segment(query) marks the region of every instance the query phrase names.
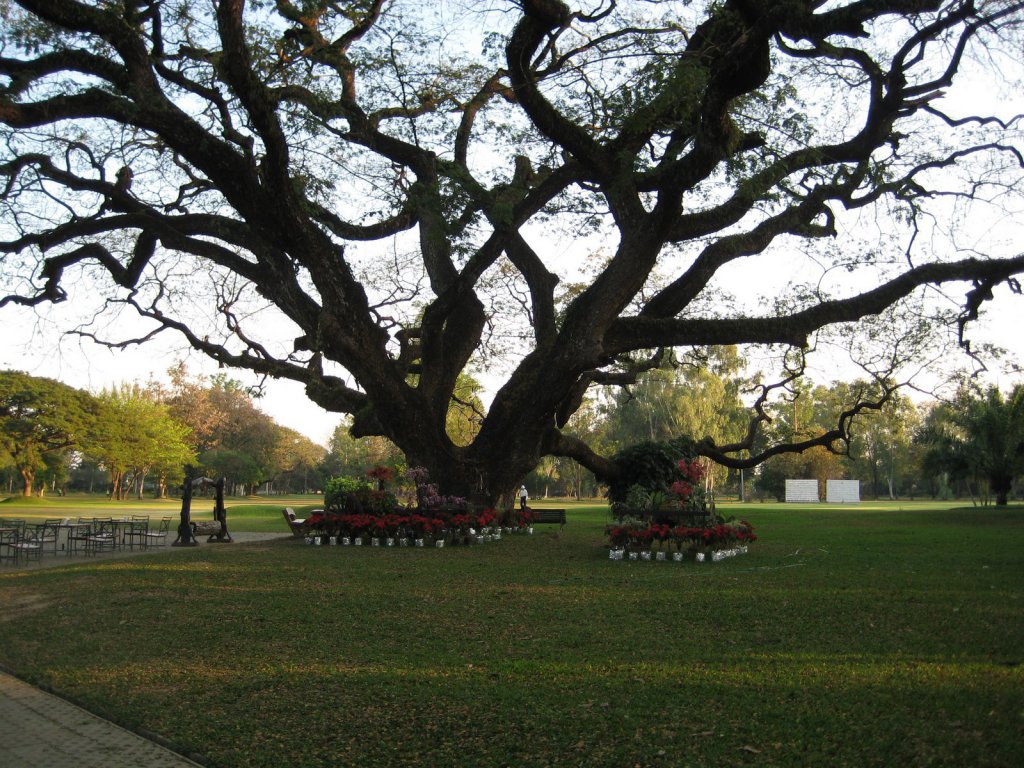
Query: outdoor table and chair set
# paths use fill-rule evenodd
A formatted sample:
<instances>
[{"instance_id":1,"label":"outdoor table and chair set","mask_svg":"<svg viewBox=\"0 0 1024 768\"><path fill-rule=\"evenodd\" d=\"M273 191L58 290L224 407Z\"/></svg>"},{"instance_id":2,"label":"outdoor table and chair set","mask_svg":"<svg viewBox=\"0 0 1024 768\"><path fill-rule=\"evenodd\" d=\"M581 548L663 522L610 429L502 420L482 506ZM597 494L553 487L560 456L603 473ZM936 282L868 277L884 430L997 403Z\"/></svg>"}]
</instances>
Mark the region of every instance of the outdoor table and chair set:
<instances>
[{"instance_id":1,"label":"outdoor table and chair set","mask_svg":"<svg viewBox=\"0 0 1024 768\"><path fill-rule=\"evenodd\" d=\"M171 516L151 521L147 514L119 518L61 518L47 519L41 522L30 522L23 519L0 519L0 564L7 562L17 564L23 561L40 560L44 556L74 556L79 554L90 556L106 552L166 545L171 521Z\"/></svg>"}]
</instances>

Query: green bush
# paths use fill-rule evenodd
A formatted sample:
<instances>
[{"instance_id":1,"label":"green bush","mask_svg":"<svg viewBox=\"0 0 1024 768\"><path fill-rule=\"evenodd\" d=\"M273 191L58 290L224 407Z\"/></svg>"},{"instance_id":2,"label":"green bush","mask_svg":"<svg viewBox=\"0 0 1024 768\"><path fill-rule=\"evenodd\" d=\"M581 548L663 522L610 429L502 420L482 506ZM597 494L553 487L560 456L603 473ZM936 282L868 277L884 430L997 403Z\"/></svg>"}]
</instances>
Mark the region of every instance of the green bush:
<instances>
[{"instance_id":1,"label":"green bush","mask_svg":"<svg viewBox=\"0 0 1024 768\"><path fill-rule=\"evenodd\" d=\"M673 483L682 477L676 464L681 456L671 443L661 443L647 441L625 448L614 456L614 462L623 469L621 476L609 484L608 497L612 502L627 502L631 490L634 486L638 486L649 494L656 491L667 492Z\"/></svg>"},{"instance_id":2,"label":"green bush","mask_svg":"<svg viewBox=\"0 0 1024 768\"><path fill-rule=\"evenodd\" d=\"M628 489L625 500L625 504L632 510L641 512L648 510L651 504L651 494L645 487L639 484L634 484Z\"/></svg>"},{"instance_id":3,"label":"green bush","mask_svg":"<svg viewBox=\"0 0 1024 768\"><path fill-rule=\"evenodd\" d=\"M372 491L372 485L366 480L343 476L330 479L325 488L324 500L325 508L335 510L340 510L345 506L346 500L350 494L358 495Z\"/></svg>"},{"instance_id":4,"label":"green bush","mask_svg":"<svg viewBox=\"0 0 1024 768\"><path fill-rule=\"evenodd\" d=\"M338 477L330 480L326 485L324 503L326 509L335 512L389 514L397 510L398 502L394 494L385 490L377 490L374 484L367 480L348 477Z\"/></svg>"}]
</instances>

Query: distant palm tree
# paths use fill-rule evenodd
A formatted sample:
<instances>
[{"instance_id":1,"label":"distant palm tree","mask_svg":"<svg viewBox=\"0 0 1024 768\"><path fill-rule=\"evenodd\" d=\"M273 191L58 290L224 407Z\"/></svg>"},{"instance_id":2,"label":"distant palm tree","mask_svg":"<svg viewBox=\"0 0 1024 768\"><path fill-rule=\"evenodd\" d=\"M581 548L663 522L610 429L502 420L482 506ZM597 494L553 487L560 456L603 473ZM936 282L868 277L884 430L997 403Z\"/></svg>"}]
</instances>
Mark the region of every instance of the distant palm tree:
<instances>
[{"instance_id":1,"label":"distant palm tree","mask_svg":"<svg viewBox=\"0 0 1024 768\"><path fill-rule=\"evenodd\" d=\"M936 472L947 472L952 478L983 479L999 505L1007 505L1014 478L1024 470L1024 389L1019 384L1006 399L996 387L991 387L982 394L974 395L962 393L955 404L938 412L921 437L930 447L925 457L925 466Z\"/></svg>"}]
</instances>

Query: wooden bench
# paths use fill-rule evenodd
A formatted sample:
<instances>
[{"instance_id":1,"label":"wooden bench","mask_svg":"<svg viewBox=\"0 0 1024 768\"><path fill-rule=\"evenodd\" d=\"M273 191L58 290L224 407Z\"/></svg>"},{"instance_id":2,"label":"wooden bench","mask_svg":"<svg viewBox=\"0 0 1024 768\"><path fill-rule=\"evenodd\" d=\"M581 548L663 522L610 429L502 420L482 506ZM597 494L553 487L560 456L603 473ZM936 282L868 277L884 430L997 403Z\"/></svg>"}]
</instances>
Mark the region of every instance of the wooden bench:
<instances>
[{"instance_id":1,"label":"wooden bench","mask_svg":"<svg viewBox=\"0 0 1024 768\"><path fill-rule=\"evenodd\" d=\"M677 509L667 510L659 510L646 513L642 517L652 522L667 523L674 526L681 525L689 527L701 528L713 526L719 521L713 504L709 504L701 509L691 509L681 510Z\"/></svg>"},{"instance_id":2,"label":"wooden bench","mask_svg":"<svg viewBox=\"0 0 1024 768\"><path fill-rule=\"evenodd\" d=\"M531 525L544 524L558 524L561 530L566 523L566 509L537 509L531 508L530 510L532 517Z\"/></svg>"},{"instance_id":3,"label":"wooden bench","mask_svg":"<svg viewBox=\"0 0 1024 768\"><path fill-rule=\"evenodd\" d=\"M282 513L294 537L301 538L304 536L304 527L305 519L297 519L294 511L290 508L283 508Z\"/></svg>"},{"instance_id":4,"label":"wooden bench","mask_svg":"<svg viewBox=\"0 0 1024 768\"><path fill-rule=\"evenodd\" d=\"M653 522L665 523L675 526L684 526L694 528L703 528L715 525L716 518L713 513L703 512L681 512L669 515L662 514L652 515L645 518Z\"/></svg>"}]
</instances>

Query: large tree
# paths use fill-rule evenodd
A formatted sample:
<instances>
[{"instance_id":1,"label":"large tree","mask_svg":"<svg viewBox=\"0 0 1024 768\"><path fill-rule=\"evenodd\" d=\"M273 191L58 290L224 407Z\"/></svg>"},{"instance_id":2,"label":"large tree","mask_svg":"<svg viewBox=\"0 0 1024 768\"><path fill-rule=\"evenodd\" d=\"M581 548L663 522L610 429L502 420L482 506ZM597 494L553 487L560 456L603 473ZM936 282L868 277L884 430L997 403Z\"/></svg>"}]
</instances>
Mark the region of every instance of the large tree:
<instances>
[{"instance_id":1,"label":"large tree","mask_svg":"<svg viewBox=\"0 0 1024 768\"><path fill-rule=\"evenodd\" d=\"M190 429L173 417L168 406L160 401L160 392L132 383L105 390L98 395L102 415L88 453L103 464L109 472L111 481L110 496L115 499L126 499L134 487L138 499L143 497L147 475L157 473L157 498L164 496L168 478L172 481L183 479L182 467L195 461L195 452L189 447Z\"/></svg>"},{"instance_id":2,"label":"large tree","mask_svg":"<svg viewBox=\"0 0 1024 768\"><path fill-rule=\"evenodd\" d=\"M967 204L990 198L1014 205L1022 160L1013 122L944 100L964 72L981 67L994 88L1016 63L1023 3L995 0L727 0L676 3L528 0L464 6L390 1L4 0L0 93L4 297L0 305L38 306L68 298L73 280L104 287L105 309L137 312L139 332L111 337L102 323L78 331L109 343L133 343L169 329L221 364L302 382L311 398L328 410L352 414L354 434L387 436L447 491L493 500L507 493L545 455L570 456L604 476L615 476L614 464L562 430L592 385L626 382L676 349L713 344L806 348L821 329L855 323L921 297L925 285L960 291L960 332L1001 283L1017 290L1024 256L1006 251L967 255L939 245L945 224ZM795 273L817 264L826 278L840 265L851 278L833 291L825 279L783 292L759 310L719 300L728 281L741 281L782 252ZM445 424L462 373L487 364L505 375L472 442L453 440ZM752 454L756 429L732 445L701 444L702 453L734 466L751 466L769 454L842 440L852 413L873 403L850 403L829 431L794 446L773 445ZM908 227L876 247L856 239L852 214L884 216ZM256 324L251 313L262 304L277 313L276 322Z\"/></svg>"},{"instance_id":3,"label":"large tree","mask_svg":"<svg viewBox=\"0 0 1024 768\"><path fill-rule=\"evenodd\" d=\"M97 427L98 404L91 395L53 380L14 371L0 371L0 457L9 456L23 482L22 494L27 497L32 495L37 473L61 465L67 452L84 449L89 445Z\"/></svg>"},{"instance_id":4,"label":"large tree","mask_svg":"<svg viewBox=\"0 0 1024 768\"><path fill-rule=\"evenodd\" d=\"M274 461L276 472L274 481L276 491L284 493L300 492L305 493L322 488L324 483L318 478L317 467L321 465L326 455L325 448L292 429L279 426Z\"/></svg>"},{"instance_id":5,"label":"large tree","mask_svg":"<svg viewBox=\"0 0 1024 768\"><path fill-rule=\"evenodd\" d=\"M982 497L986 504L990 493L995 495L997 505L1006 505L1015 480L1024 470L1024 387L1018 385L1007 397L998 388L992 387L983 392L967 384L960 391L955 401L934 408L917 438L926 446L924 461L925 469L938 473L947 473L951 480L967 482L973 498L975 484L983 489Z\"/></svg>"}]
</instances>

